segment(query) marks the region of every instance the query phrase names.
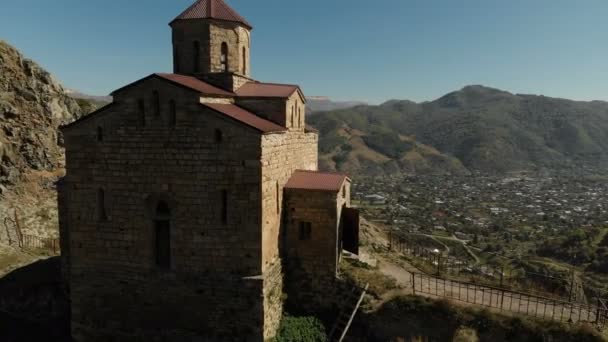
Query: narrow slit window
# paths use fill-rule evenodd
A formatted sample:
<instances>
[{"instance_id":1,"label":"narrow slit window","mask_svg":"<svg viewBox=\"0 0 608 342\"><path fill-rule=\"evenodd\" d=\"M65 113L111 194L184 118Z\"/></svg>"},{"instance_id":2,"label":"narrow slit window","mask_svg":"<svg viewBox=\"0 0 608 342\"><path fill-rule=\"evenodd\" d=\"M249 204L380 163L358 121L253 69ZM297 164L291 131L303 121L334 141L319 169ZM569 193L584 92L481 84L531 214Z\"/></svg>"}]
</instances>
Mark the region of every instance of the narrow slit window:
<instances>
[{"instance_id":1,"label":"narrow slit window","mask_svg":"<svg viewBox=\"0 0 608 342\"><path fill-rule=\"evenodd\" d=\"M101 127L97 127L96 134L96 138L98 142L103 142L104 138L103 128Z\"/></svg>"},{"instance_id":2,"label":"narrow slit window","mask_svg":"<svg viewBox=\"0 0 608 342\"><path fill-rule=\"evenodd\" d=\"M155 262L157 267L163 269L171 269L171 239L170 235L171 221L171 212L167 203L162 201L157 204L155 219L155 235L154 240Z\"/></svg>"},{"instance_id":3,"label":"narrow slit window","mask_svg":"<svg viewBox=\"0 0 608 342\"><path fill-rule=\"evenodd\" d=\"M248 74L247 73L247 51L245 47L243 47L242 52L243 74L244 75Z\"/></svg>"},{"instance_id":4,"label":"narrow slit window","mask_svg":"<svg viewBox=\"0 0 608 342\"><path fill-rule=\"evenodd\" d=\"M103 222L107 220L106 206L105 199L105 193L103 189L99 188L97 191L97 211L98 221Z\"/></svg>"},{"instance_id":5,"label":"narrow slit window","mask_svg":"<svg viewBox=\"0 0 608 342\"><path fill-rule=\"evenodd\" d=\"M145 104L143 99L140 99L138 102L138 118L139 124L142 128L143 127L146 125L145 110Z\"/></svg>"},{"instance_id":6,"label":"narrow slit window","mask_svg":"<svg viewBox=\"0 0 608 342\"><path fill-rule=\"evenodd\" d=\"M170 127L175 127L176 125L177 118L176 117L177 113L176 112L176 102L173 100L171 100L170 103L169 122L168 122Z\"/></svg>"},{"instance_id":7,"label":"narrow slit window","mask_svg":"<svg viewBox=\"0 0 608 342\"><path fill-rule=\"evenodd\" d=\"M222 190L221 193L221 220L224 225L228 222L228 194L227 190Z\"/></svg>"},{"instance_id":8,"label":"narrow slit window","mask_svg":"<svg viewBox=\"0 0 608 342\"><path fill-rule=\"evenodd\" d=\"M194 72L199 72L200 70L200 43L197 41L196 40L193 44L193 68Z\"/></svg>"},{"instance_id":9,"label":"narrow slit window","mask_svg":"<svg viewBox=\"0 0 608 342\"><path fill-rule=\"evenodd\" d=\"M299 225L299 239L302 240L311 240L312 236L312 224L309 222L300 222Z\"/></svg>"},{"instance_id":10,"label":"narrow slit window","mask_svg":"<svg viewBox=\"0 0 608 342\"><path fill-rule=\"evenodd\" d=\"M214 141L217 143L221 143L223 140L223 134L221 130L220 129L216 129L214 133Z\"/></svg>"},{"instance_id":11,"label":"narrow slit window","mask_svg":"<svg viewBox=\"0 0 608 342\"><path fill-rule=\"evenodd\" d=\"M304 119L302 115L301 114L301 107L298 107L298 118L299 122L298 123L299 127L303 126L304 124Z\"/></svg>"},{"instance_id":12,"label":"narrow slit window","mask_svg":"<svg viewBox=\"0 0 608 342\"><path fill-rule=\"evenodd\" d=\"M180 73L180 56L178 47L174 47L174 67L175 73Z\"/></svg>"},{"instance_id":13,"label":"narrow slit window","mask_svg":"<svg viewBox=\"0 0 608 342\"><path fill-rule=\"evenodd\" d=\"M221 57L220 55L221 71L223 72L227 72L229 67L228 62L228 47L227 43L223 42L221 46ZM237 54L238 56L238 51Z\"/></svg>"},{"instance_id":14,"label":"narrow slit window","mask_svg":"<svg viewBox=\"0 0 608 342\"><path fill-rule=\"evenodd\" d=\"M160 96L158 91L154 91L153 94L153 102L154 114L156 117L160 116Z\"/></svg>"},{"instance_id":15,"label":"narrow slit window","mask_svg":"<svg viewBox=\"0 0 608 342\"><path fill-rule=\"evenodd\" d=\"M278 215L280 212L280 189L278 181L276 184L276 209Z\"/></svg>"}]
</instances>

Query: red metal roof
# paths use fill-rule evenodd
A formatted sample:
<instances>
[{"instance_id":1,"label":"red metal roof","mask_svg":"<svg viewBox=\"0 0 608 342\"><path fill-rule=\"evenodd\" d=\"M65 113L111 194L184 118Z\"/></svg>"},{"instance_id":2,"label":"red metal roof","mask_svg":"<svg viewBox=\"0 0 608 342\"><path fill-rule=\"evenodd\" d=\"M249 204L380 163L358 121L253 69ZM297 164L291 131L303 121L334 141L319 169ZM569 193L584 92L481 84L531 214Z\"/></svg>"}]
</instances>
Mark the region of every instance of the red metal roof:
<instances>
[{"instance_id":1,"label":"red metal roof","mask_svg":"<svg viewBox=\"0 0 608 342\"><path fill-rule=\"evenodd\" d=\"M286 189L307 190L329 191L336 192L340 191L344 182L348 179L346 175L336 173L332 173L313 171L297 170L291 177L285 186Z\"/></svg>"},{"instance_id":2,"label":"red metal roof","mask_svg":"<svg viewBox=\"0 0 608 342\"><path fill-rule=\"evenodd\" d=\"M236 92L237 96L248 97L275 97L286 98L291 96L295 92L300 88L296 85L280 84L270 83L252 82L248 82L240 87Z\"/></svg>"},{"instance_id":3,"label":"red metal roof","mask_svg":"<svg viewBox=\"0 0 608 342\"><path fill-rule=\"evenodd\" d=\"M232 104L201 103L202 105L222 114L226 115L235 120L251 127L255 128L264 133L279 132L287 131L287 129L268 120L262 118L236 105Z\"/></svg>"},{"instance_id":4,"label":"red metal roof","mask_svg":"<svg viewBox=\"0 0 608 342\"><path fill-rule=\"evenodd\" d=\"M176 18L173 20L202 19L212 19L228 21L240 23L249 29L253 27L241 16L238 13L222 0L198 0Z\"/></svg>"},{"instance_id":5,"label":"red metal roof","mask_svg":"<svg viewBox=\"0 0 608 342\"><path fill-rule=\"evenodd\" d=\"M200 92L204 94L212 95L233 96L235 94L214 86L191 76L176 74L157 73L155 75L165 79L179 84L189 88Z\"/></svg>"}]
</instances>

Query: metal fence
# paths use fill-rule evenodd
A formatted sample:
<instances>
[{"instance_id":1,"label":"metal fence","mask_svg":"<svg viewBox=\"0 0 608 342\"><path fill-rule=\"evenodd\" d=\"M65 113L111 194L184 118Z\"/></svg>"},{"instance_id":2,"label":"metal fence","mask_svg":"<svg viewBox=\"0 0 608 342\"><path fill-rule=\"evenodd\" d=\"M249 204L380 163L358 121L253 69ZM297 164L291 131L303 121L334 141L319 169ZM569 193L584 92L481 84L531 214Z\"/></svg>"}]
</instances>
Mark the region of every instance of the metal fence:
<instances>
[{"instance_id":1,"label":"metal fence","mask_svg":"<svg viewBox=\"0 0 608 342\"><path fill-rule=\"evenodd\" d=\"M14 246L23 249L33 249L42 250L57 256L60 252L60 245L59 238L53 237L42 237L34 235L29 235L22 232L20 221L16 209L13 217L5 217L2 221L4 228L0 233L0 243L4 243L10 246Z\"/></svg>"},{"instance_id":2,"label":"metal fence","mask_svg":"<svg viewBox=\"0 0 608 342\"><path fill-rule=\"evenodd\" d=\"M451 280L419 273L412 273L412 281L414 294L450 299L476 305L484 306L502 311L507 311L547 319L566 322L588 322L603 328L608 320L608 309L602 300L598 300L597 304L583 304L528 294L495 287Z\"/></svg>"},{"instance_id":3,"label":"metal fence","mask_svg":"<svg viewBox=\"0 0 608 342\"><path fill-rule=\"evenodd\" d=\"M426 273L431 273L447 277L458 278L457 280L509 289L514 291L521 290L536 295L552 297L563 300L585 302L584 291L577 287L573 277L564 278L552 276L501 265L482 264L465 257L450 255L444 255L440 252L435 251L427 244L422 244L409 238L406 234L393 232L390 236L390 248L405 255L407 255L424 264Z\"/></svg>"}]
</instances>

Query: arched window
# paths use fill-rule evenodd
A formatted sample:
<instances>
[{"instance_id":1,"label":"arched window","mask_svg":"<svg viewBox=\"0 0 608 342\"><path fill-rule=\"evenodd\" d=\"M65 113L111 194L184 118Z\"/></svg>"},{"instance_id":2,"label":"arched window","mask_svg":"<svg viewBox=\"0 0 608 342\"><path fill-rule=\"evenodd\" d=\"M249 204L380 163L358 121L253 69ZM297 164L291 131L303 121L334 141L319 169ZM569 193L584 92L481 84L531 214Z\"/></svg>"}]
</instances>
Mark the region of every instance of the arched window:
<instances>
[{"instance_id":1,"label":"arched window","mask_svg":"<svg viewBox=\"0 0 608 342\"><path fill-rule=\"evenodd\" d=\"M227 224L228 220L228 194L227 190L222 190L221 193L221 221L223 224Z\"/></svg>"},{"instance_id":2,"label":"arched window","mask_svg":"<svg viewBox=\"0 0 608 342\"><path fill-rule=\"evenodd\" d=\"M281 213L280 212L280 191L279 184L280 183L276 182L276 206L277 214Z\"/></svg>"},{"instance_id":3,"label":"arched window","mask_svg":"<svg viewBox=\"0 0 608 342\"><path fill-rule=\"evenodd\" d=\"M196 40L193 44L193 68L194 72L199 72L200 70L200 43L197 41Z\"/></svg>"},{"instance_id":4,"label":"arched window","mask_svg":"<svg viewBox=\"0 0 608 342\"><path fill-rule=\"evenodd\" d=\"M104 135L103 137L103 131L102 127L97 127L96 136L97 141L99 142L103 142Z\"/></svg>"},{"instance_id":5,"label":"arched window","mask_svg":"<svg viewBox=\"0 0 608 342\"><path fill-rule=\"evenodd\" d=\"M143 127L146 125L145 110L145 104L143 99L140 99L138 102L138 118L139 124L142 128Z\"/></svg>"},{"instance_id":6,"label":"arched window","mask_svg":"<svg viewBox=\"0 0 608 342\"><path fill-rule=\"evenodd\" d=\"M247 52L246 47L243 47L242 50L242 55L243 71L243 75L246 75L247 73Z\"/></svg>"},{"instance_id":7,"label":"arched window","mask_svg":"<svg viewBox=\"0 0 608 342\"><path fill-rule=\"evenodd\" d=\"M291 123L292 127L295 127L294 114L295 110L294 112L294 108L292 105L291 110Z\"/></svg>"},{"instance_id":8,"label":"arched window","mask_svg":"<svg viewBox=\"0 0 608 342\"><path fill-rule=\"evenodd\" d=\"M214 133L214 141L217 143L221 143L223 139L223 135L221 130L220 129L216 129Z\"/></svg>"},{"instance_id":9,"label":"arched window","mask_svg":"<svg viewBox=\"0 0 608 342\"><path fill-rule=\"evenodd\" d=\"M154 114L156 117L160 116L160 96L158 91L154 91L153 94L153 102Z\"/></svg>"},{"instance_id":10,"label":"arched window","mask_svg":"<svg viewBox=\"0 0 608 342\"><path fill-rule=\"evenodd\" d=\"M107 220L106 206L105 201L105 194L103 189L99 188L97 191L97 211L98 221L103 222Z\"/></svg>"},{"instance_id":11,"label":"arched window","mask_svg":"<svg viewBox=\"0 0 608 342\"><path fill-rule=\"evenodd\" d=\"M154 248L155 254L155 262L157 267L164 269L171 269L171 247L170 238L171 216L171 212L168 204L164 201L160 201L157 205L155 215L155 244Z\"/></svg>"},{"instance_id":12,"label":"arched window","mask_svg":"<svg viewBox=\"0 0 608 342\"><path fill-rule=\"evenodd\" d=\"M229 67L228 62L228 47L227 43L223 42L221 46L221 57L220 55L221 71L223 72L227 72ZM237 54L238 56L238 51Z\"/></svg>"},{"instance_id":13,"label":"arched window","mask_svg":"<svg viewBox=\"0 0 608 342\"><path fill-rule=\"evenodd\" d=\"M173 99L172 101L171 99L170 104L169 118L168 122L171 128L176 126L176 103Z\"/></svg>"}]
</instances>

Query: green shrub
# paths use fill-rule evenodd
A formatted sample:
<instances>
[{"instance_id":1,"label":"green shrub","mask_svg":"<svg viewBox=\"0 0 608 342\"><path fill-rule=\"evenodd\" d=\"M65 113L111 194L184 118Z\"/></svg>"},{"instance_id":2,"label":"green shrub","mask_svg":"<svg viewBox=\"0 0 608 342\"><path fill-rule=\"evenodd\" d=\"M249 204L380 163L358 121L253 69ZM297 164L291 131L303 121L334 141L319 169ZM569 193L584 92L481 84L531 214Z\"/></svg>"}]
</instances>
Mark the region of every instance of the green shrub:
<instances>
[{"instance_id":1,"label":"green shrub","mask_svg":"<svg viewBox=\"0 0 608 342\"><path fill-rule=\"evenodd\" d=\"M303 341L318 342L323 342L327 341L327 336L323 325L320 320L314 317L300 317L284 316L281 322L281 325L278 333L273 342L299 342Z\"/></svg>"}]
</instances>

